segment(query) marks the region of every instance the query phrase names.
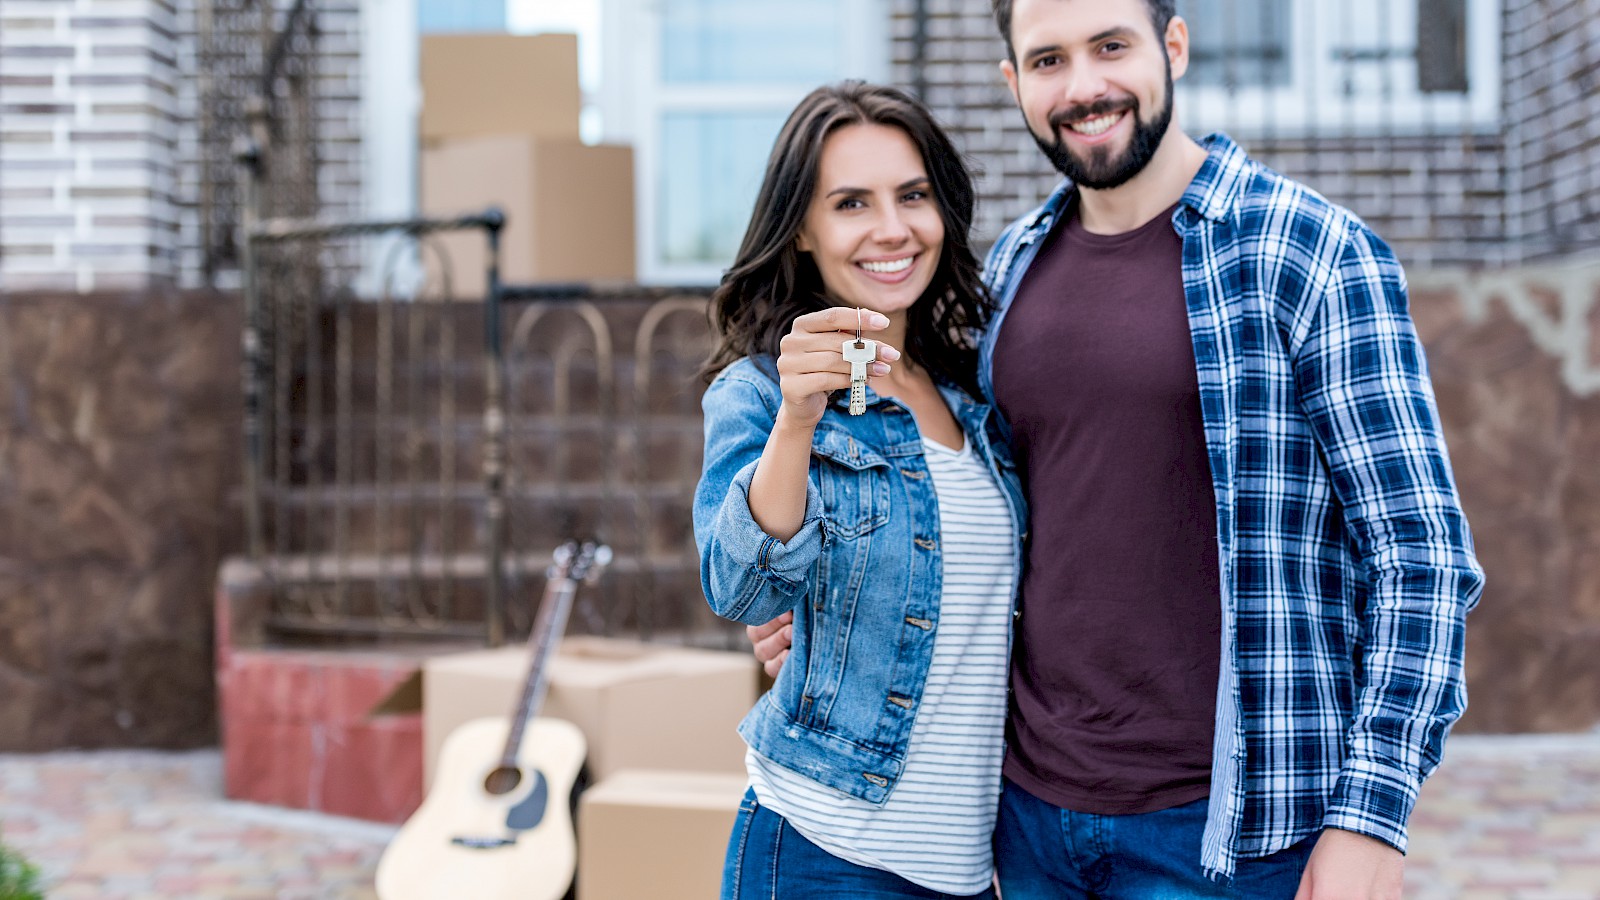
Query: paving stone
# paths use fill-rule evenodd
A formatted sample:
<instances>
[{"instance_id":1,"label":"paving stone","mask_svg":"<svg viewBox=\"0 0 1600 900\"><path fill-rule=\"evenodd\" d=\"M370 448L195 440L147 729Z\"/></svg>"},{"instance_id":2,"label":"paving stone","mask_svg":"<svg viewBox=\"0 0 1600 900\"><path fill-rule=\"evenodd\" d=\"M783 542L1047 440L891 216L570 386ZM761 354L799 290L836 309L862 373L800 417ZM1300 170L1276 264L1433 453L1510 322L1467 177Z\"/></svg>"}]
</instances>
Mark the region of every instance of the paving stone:
<instances>
[{"instance_id":1,"label":"paving stone","mask_svg":"<svg viewBox=\"0 0 1600 900\"><path fill-rule=\"evenodd\" d=\"M221 799L222 765L217 751L173 753L117 751L0 756L0 835L43 867L52 900L376 900L371 883L378 859L394 828L319 814L275 809ZM1451 739L1443 765L1423 788L1411 825L1412 848L1407 860L1405 900L1600 900L1600 734L1550 737L1457 736Z\"/></svg>"}]
</instances>

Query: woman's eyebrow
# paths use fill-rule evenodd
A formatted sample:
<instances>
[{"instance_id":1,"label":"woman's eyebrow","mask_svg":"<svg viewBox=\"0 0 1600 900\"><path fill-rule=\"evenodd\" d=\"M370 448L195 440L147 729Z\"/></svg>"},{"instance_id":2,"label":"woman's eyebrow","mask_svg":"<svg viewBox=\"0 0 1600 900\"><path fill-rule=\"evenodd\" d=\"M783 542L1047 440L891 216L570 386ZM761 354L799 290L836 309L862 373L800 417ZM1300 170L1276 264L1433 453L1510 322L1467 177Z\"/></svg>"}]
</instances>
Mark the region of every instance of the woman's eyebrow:
<instances>
[{"instance_id":1,"label":"woman's eyebrow","mask_svg":"<svg viewBox=\"0 0 1600 900\"><path fill-rule=\"evenodd\" d=\"M841 186L828 192L825 196L831 197L837 194L861 194L870 193L869 189L865 188L846 186ZM926 176L917 176L896 186L895 190L900 191L930 182L930 178Z\"/></svg>"}]
</instances>

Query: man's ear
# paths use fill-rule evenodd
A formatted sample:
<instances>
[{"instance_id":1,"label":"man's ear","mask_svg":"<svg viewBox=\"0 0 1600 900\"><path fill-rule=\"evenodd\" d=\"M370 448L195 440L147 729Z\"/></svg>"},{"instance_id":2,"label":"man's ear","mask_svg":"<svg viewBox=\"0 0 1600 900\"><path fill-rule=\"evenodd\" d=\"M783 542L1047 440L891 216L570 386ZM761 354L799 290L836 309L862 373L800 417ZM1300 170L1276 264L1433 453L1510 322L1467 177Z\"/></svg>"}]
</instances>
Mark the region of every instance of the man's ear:
<instances>
[{"instance_id":1,"label":"man's ear","mask_svg":"<svg viewBox=\"0 0 1600 900\"><path fill-rule=\"evenodd\" d=\"M1173 80L1178 80L1186 73L1190 60L1189 52L1190 39L1186 21L1178 16L1174 16L1168 24L1164 41L1164 45L1170 62Z\"/></svg>"},{"instance_id":2,"label":"man's ear","mask_svg":"<svg viewBox=\"0 0 1600 900\"><path fill-rule=\"evenodd\" d=\"M1015 102L1020 106L1020 96L1018 91L1017 72L1014 63L1009 59L1000 61L999 67L1007 83Z\"/></svg>"}]
</instances>

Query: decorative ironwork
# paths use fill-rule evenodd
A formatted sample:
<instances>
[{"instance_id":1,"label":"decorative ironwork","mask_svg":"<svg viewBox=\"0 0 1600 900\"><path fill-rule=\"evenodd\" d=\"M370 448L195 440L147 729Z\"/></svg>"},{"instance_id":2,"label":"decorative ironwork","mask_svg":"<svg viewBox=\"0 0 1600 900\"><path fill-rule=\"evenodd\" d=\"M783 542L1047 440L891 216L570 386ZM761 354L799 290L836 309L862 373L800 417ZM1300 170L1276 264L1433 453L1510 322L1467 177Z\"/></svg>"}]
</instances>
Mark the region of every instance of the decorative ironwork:
<instances>
[{"instance_id":1,"label":"decorative ironwork","mask_svg":"<svg viewBox=\"0 0 1600 900\"><path fill-rule=\"evenodd\" d=\"M238 239L248 209L263 217L313 218L319 214L319 32L314 0L295 0L285 8L272 0L202 0L198 10L197 78L199 83L200 177L199 208L203 275L213 285L222 271L244 266ZM240 154L253 155L256 164L258 195L252 205L236 172Z\"/></svg>"}]
</instances>

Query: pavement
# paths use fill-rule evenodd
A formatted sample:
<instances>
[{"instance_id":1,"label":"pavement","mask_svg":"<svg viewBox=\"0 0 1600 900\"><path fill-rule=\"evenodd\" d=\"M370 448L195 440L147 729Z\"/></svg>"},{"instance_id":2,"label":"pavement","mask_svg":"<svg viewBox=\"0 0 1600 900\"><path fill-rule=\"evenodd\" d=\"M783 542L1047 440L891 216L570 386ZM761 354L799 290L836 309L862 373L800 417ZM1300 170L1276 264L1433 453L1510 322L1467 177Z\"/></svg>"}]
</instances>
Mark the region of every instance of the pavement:
<instances>
[{"instance_id":1,"label":"pavement","mask_svg":"<svg viewBox=\"0 0 1600 900\"><path fill-rule=\"evenodd\" d=\"M378 859L395 828L335 817L229 801L221 796L221 759L218 752L107 751L0 756L0 836L43 868L49 900L210 900L216 898L311 900L376 897L370 885ZM1424 788L1411 823L1411 850L1406 862L1406 900L1600 900L1600 733L1574 736L1456 736L1449 741L1445 762Z\"/></svg>"}]
</instances>

